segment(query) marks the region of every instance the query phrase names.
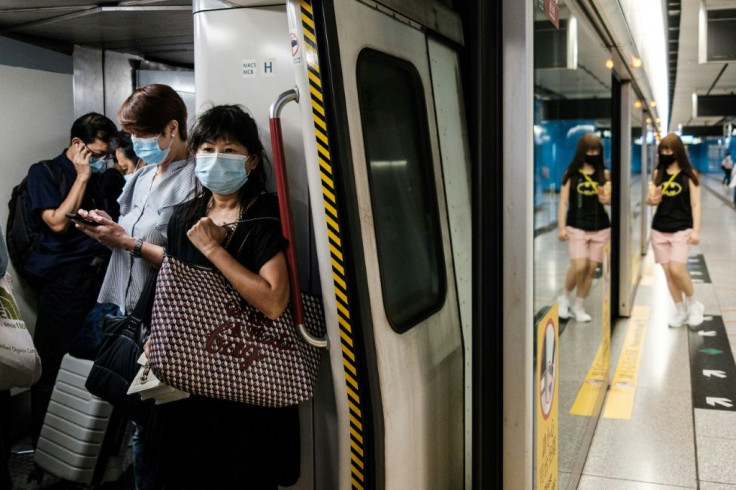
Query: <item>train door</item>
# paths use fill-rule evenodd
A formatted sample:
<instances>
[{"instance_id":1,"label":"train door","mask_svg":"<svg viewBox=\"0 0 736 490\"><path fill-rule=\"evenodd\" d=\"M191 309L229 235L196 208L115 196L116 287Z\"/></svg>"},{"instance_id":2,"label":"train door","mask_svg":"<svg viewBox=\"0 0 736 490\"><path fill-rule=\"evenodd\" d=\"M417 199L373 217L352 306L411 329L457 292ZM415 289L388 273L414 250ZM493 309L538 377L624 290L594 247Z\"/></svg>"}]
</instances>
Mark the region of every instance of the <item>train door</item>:
<instances>
[{"instance_id":1,"label":"train door","mask_svg":"<svg viewBox=\"0 0 736 490\"><path fill-rule=\"evenodd\" d=\"M339 242L330 237L330 247L340 242L359 269L360 280L354 279L363 315L350 326L361 333L352 337L341 315L338 335L330 334L333 379L346 379L343 390L335 382L338 413L342 402L348 406L348 418L337 426L341 449L349 446L351 458L340 457L340 488L461 488L464 484L463 417L464 413L463 338L458 291L466 295L464 315L469 327L470 209L457 63L454 53L419 24L380 3L346 0L321 4L326 11L314 12L311 1L289 1L291 30L296 32L295 62L299 63L299 41L304 40L306 64L318 54L310 49L319 25L326 25L328 42L318 59L329 59L329 71L336 80L324 81L327 70L307 65L306 83L299 92L310 93L319 157L342 159L333 163L342 167L350 166L350 180L342 183L357 208L342 218L353 231L351 241ZM341 151L326 151L322 104L339 106L332 134L343 131ZM368 375L356 377L352 356L363 357ZM371 403L367 412L358 404L356 380ZM328 210L328 235L334 231L332 211ZM332 207L332 196L327 196L325 207ZM328 84L332 89L328 96L324 89Z\"/></svg>"}]
</instances>

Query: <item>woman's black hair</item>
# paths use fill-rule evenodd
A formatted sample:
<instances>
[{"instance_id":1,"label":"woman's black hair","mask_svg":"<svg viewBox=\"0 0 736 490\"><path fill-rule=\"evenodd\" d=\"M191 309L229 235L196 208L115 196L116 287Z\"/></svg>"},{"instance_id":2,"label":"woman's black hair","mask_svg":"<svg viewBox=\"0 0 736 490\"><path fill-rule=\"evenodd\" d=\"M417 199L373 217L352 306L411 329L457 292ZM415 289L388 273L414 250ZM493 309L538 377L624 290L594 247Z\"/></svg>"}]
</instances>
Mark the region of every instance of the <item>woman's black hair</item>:
<instances>
[{"instance_id":1,"label":"woman's black hair","mask_svg":"<svg viewBox=\"0 0 736 490\"><path fill-rule=\"evenodd\" d=\"M124 131L120 131L111 141L111 150L114 157L116 149L120 149L125 157L135 163L139 162L139 158L135 152L130 134Z\"/></svg>"},{"instance_id":2,"label":"woman's black hair","mask_svg":"<svg viewBox=\"0 0 736 490\"><path fill-rule=\"evenodd\" d=\"M661 155L661 149L671 149L676 161L682 173L692 180L695 185L699 185L699 178L688 157L687 151L679 136L673 133L670 133L661 139L658 148L658 155ZM658 186L667 178L666 173L667 164L660 158L658 159L654 177L654 184Z\"/></svg>"},{"instance_id":3,"label":"woman's black hair","mask_svg":"<svg viewBox=\"0 0 736 490\"><path fill-rule=\"evenodd\" d=\"M600 157L595 165L594 179L600 184L604 184L606 180L605 177L605 168L603 164L603 146L600 139L592 133L589 133L584 135L579 139L574 157L563 175L562 182L563 185L582 168L585 162L587 152L591 150L598 150Z\"/></svg>"},{"instance_id":4,"label":"woman's black hair","mask_svg":"<svg viewBox=\"0 0 736 490\"><path fill-rule=\"evenodd\" d=\"M246 183L239 191L239 200L242 209L257 195L265 189L266 177L264 166L266 159L264 148L258 136L258 128L254 119L239 105L219 105L209 109L199 116L188 141L188 151L194 156L202 144L223 139L242 144L248 151L249 155L253 155L259 159L257 166L250 171ZM202 192L191 203L185 217L187 223L197 220L206 214L207 206L212 193L209 189L203 187Z\"/></svg>"}]
</instances>

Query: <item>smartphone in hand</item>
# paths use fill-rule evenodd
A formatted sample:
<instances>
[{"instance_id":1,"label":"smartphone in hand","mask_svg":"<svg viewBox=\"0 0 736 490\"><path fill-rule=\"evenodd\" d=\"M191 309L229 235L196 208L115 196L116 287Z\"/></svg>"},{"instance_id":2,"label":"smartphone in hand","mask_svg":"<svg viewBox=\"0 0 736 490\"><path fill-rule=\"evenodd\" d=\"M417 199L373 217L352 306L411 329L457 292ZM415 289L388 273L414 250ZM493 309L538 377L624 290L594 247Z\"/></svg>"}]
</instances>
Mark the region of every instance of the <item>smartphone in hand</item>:
<instances>
[{"instance_id":1,"label":"smartphone in hand","mask_svg":"<svg viewBox=\"0 0 736 490\"><path fill-rule=\"evenodd\" d=\"M102 224L85 218L80 215L77 213L65 213L65 216L70 219L86 225L93 226L101 226Z\"/></svg>"}]
</instances>

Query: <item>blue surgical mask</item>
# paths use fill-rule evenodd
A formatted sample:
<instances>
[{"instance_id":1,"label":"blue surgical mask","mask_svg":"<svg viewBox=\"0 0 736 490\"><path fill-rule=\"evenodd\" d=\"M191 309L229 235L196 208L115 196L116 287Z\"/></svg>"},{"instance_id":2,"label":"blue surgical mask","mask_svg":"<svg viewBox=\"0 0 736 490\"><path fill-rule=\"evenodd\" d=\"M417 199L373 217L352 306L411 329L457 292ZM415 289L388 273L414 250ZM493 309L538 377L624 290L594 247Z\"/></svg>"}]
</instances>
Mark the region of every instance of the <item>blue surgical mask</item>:
<instances>
[{"instance_id":1,"label":"blue surgical mask","mask_svg":"<svg viewBox=\"0 0 736 490\"><path fill-rule=\"evenodd\" d=\"M157 165L163 162L168 155L171 145L173 142L173 136L168 148L162 150L159 146L158 141L159 137L157 136L147 138L140 138L132 137L134 151L139 158L148 164Z\"/></svg>"},{"instance_id":2,"label":"blue surgical mask","mask_svg":"<svg viewBox=\"0 0 736 490\"><path fill-rule=\"evenodd\" d=\"M91 157L89 161L90 168L92 173L103 173L106 169L106 159L102 158Z\"/></svg>"},{"instance_id":3,"label":"blue surgical mask","mask_svg":"<svg viewBox=\"0 0 736 490\"><path fill-rule=\"evenodd\" d=\"M204 187L208 188L214 193L223 195L232 194L245 185L248 176L245 167L246 155L234 154L210 153L198 153L196 156L195 174Z\"/></svg>"}]
</instances>

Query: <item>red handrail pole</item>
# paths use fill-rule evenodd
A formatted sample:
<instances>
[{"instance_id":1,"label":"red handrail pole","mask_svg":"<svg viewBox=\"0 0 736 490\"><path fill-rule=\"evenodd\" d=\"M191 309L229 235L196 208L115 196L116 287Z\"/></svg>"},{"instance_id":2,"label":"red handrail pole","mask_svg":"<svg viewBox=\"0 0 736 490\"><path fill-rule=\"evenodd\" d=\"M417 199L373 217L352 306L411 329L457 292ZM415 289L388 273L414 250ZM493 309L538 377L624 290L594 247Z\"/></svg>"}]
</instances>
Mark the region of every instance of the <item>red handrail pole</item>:
<instances>
[{"instance_id":1,"label":"red handrail pole","mask_svg":"<svg viewBox=\"0 0 736 490\"><path fill-rule=\"evenodd\" d=\"M280 118L269 118L270 129L273 152L273 161L277 187L282 233L288 241L286 252L286 257L289 273L293 320L297 325L304 324L304 311L301 294L301 290L297 257L296 253L293 224L289 197L287 171L285 164L282 130Z\"/></svg>"}]
</instances>

